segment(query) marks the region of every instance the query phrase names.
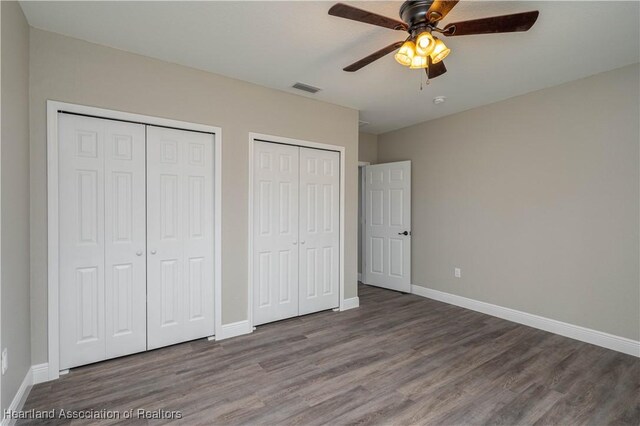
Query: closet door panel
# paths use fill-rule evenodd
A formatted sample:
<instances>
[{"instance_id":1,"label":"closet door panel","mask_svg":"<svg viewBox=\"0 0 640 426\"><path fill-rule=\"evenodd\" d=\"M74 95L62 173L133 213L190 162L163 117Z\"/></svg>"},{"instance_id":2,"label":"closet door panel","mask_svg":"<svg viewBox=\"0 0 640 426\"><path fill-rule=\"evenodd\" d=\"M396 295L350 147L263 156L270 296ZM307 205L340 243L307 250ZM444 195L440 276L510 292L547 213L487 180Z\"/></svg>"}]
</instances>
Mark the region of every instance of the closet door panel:
<instances>
[{"instance_id":1,"label":"closet door panel","mask_svg":"<svg viewBox=\"0 0 640 426\"><path fill-rule=\"evenodd\" d=\"M185 229L184 242L186 297L186 317L190 331L188 335L197 337L213 335L214 313L214 290L213 221L214 217L213 184L213 135L190 132L186 132L190 136L185 141L185 166L184 199L185 211L183 225Z\"/></svg>"},{"instance_id":2,"label":"closet door panel","mask_svg":"<svg viewBox=\"0 0 640 426\"><path fill-rule=\"evenodd\" d=\"M105 121L105 245L106 355L109 358L146 350L146 222L145 129L144 125L140 125L115 121Z\"/></svg>"},{"instance_id":3,"label":"closet door panel","mask_svg":"<svg viewBox=\"0 0 640 426\"><path fill-rule=\"evenodd\" d=\"M60 275L59 279L60 327L60 368L65 369L105 359L106 342L104 329L104 184L104 121L96 119L66 114L59 114L59 195Z\"/></svg>"},{"instance_id":4,"label":"closet door panel","mask_svg":"<svg viewBox=\"0 0 640 426\"><path fill-rule=\"evenodd\" d=\"M300 315L338 307L339 303L339 187L339 153L335 152L305 148L300 148L300 281L299 304Z\"/></svg>"},{"instance_id":5,"label":"closet door panel","mask_svg":"<svg viewBox=\"0 0 640 426\"><path fill-rule=\"evenodd\" d=\"M254 325L290 318L298 315L298 264L299 260L298 243L299 147L256 141L254 145L253 218L253 269L252 273L253 295Z\"/></svg>"},{"instance_id":6,"label":"closet door panel","mask_svg":"<svg viewBox=\"0 0 640 426\"><path fill-rule=\"evenodd\" d=\"M59 144L60 170L59 174L60 222L60 368L64 369L105 359L104 302L104 121L96 119L66 114L59 114Z\"/></svg>"},{"instance_id":7,"label":"closet door panel","mask_svg":"<svg viewBox=\"0 0 640 426\"><path fill-rule=\"evenodd\" d=\"M147 310L148 348L150 349L212 335L214 331L213 248L213 135L195 132L147 126L147 258L148 283L147 288Z\"/></svg>"},{"instance_id":8,"label":"closet door panel","mask_svg":"<svg viewBox=\"0 0 640 426\"><path fill-rule=\"evenodd\" d=\"M59 114L59 213L60 257L59 262L60 368L65 369L143 350L146 344L145 316L145 260L135 255L134 249L144 249L144 225L141 233L134 226L144 224L144 203L136 205L133 197L144 198L144 126L134 124L67 114ZM128 164L124 167L114 156L119 153L128 157Z\"/></svg>"}]
</instances>

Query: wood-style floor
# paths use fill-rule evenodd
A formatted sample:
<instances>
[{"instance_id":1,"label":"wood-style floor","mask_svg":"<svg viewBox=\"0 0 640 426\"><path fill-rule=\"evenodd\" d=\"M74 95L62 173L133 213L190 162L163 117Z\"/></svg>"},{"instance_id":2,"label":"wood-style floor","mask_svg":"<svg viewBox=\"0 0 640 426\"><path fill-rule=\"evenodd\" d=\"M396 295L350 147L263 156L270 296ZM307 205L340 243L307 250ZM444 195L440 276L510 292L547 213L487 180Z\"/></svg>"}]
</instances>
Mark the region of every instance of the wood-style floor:
<instances>
[{"instance_id":1,"label":"wood-style floor","mask_svg":"<svg viewBox=\"0 0 640 426\"><path fill-rule=\"evenodd\" d=\"M439 302L361 285L359 291L361 308L340 313L324 312L258 327L253 334L219 342L200 340L75 369L58 380L33 387L24 409L111 410L181 410L183 424L386 424L431 424L435 425L480 424L547 424L570 425L640 424L640 359Z\"/></svg>"}]
</instances>

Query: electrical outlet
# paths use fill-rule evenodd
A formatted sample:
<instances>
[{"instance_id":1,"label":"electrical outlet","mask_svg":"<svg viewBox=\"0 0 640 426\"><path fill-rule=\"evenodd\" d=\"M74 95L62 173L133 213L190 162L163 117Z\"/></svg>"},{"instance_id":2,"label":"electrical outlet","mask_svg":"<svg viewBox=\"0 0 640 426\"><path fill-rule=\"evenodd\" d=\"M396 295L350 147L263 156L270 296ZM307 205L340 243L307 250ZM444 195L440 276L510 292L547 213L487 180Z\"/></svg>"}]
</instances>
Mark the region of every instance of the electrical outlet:
<instances>
[{"instance_id":1,"label":"electrical outlet","mask_svg":"<svg viewBox=\"0 0 640 426\"><path fill-rule=\"evenodd\" d=\"M8 352L7 348L4 348L1 355L1 368L2 374L3 376L6 372L8 368Z\"/></svg>"},{"instance_id":2,"label":"electrical outlet","mask_svg":"<svg viewBox=\"0 0 640 426\"><path fill-rule=\"evenodd\" d=\"M455 269L454 267L454 276L457 278L461 278L461 268L456 267Z\"/></svg>"}]
</instances>

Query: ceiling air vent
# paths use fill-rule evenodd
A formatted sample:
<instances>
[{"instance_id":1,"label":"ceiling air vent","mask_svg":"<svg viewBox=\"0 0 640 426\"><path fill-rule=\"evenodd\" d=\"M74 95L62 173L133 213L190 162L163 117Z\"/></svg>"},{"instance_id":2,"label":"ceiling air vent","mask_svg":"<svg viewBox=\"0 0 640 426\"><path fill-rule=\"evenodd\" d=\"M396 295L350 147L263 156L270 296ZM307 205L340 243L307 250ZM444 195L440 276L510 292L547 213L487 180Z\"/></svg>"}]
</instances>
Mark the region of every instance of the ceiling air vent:
<instances>
[{"instance_id":1,"label":"ceiling air vent","mask_svg":"<svg viewBox=\"0 0 640 426\"><path fill-rule=\"evenodd\" d=\"M302 83L298 82L292 86L292 87L299 90L314 94L321 90L322 89Z\"/></svg>"},{"instance_id":2,"label":"ceiling air vent","mask_svg":"<svg viewBox=\"0 0 640 426\"><path fill-rule=\"evenodd\" d=\"M363 127L370 124L371 123L363 120L359 120L359 127Z\"/></svg>"}]
</instances>

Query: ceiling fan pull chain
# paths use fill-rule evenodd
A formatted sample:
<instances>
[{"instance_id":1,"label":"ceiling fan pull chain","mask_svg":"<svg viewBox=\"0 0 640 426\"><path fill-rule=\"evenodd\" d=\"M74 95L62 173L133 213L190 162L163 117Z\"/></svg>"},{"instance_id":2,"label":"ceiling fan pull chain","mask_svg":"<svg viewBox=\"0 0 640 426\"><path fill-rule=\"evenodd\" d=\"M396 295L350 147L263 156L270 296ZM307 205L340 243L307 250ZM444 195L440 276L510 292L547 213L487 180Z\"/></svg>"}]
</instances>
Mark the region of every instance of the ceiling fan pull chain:
<instances>
[{"instance_id":1,"label":"ceiling fan pull chain","mask_svg":"<svg viewBox=\"0 0 640 426\"><path fill-rule=\"evenodd\" d=\"M425 82L423 86L422 73L420 73L420 90L422 91L424 87L424 85L430 85L430 80L428 74L429 73L425 73Z\"/></svg>"}]
</instances>

